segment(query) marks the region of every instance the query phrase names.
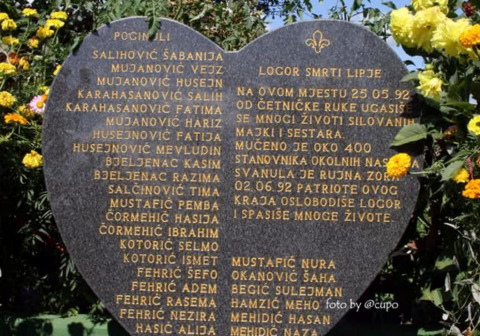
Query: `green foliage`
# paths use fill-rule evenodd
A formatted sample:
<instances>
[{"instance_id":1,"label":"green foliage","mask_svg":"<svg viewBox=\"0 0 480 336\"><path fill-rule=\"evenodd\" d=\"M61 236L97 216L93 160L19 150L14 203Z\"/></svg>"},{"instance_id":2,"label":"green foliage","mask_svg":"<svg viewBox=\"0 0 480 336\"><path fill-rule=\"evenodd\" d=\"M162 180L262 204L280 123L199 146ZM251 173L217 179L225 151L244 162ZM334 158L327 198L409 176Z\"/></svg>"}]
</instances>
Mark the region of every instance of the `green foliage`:
<instances>
[{"instance_id":1,"label":"green foliage","mask_svg":"<svg viewBox=\"0 0 480 336\"><path fill-rule=\"evenodd\" d=\"M479 50L474 48L475 57L465 54L453 55L435 45L432 52L412 48L411 44L404 50L411 55L422 56L427 65L425 70L416 71L405 77L403 81L411 81L418 86L420 103L418 107L421 116L419 124L402 129L394 139L393 145L404 145L422 149L425 155L424 168L420 173L422 186L413 221L417 229L408 233L408 252L411 256L409 276L418 289L416 294L417 304L422 309L431 309L430 319L418 321L423 328L419 330L418 335L480 335L480 266L478 252L480 248L480 198L468 193L468 181L480 180L480 137L467 127L470 120L480 113L479 105L472 98L480 97L480 63L476 60ZM450 18L443 18L453 24L460 12L461 2L452 1L450 5ZM468 2L467 6L474 6L466 10L474 24L480 22L480 17L471 11L476 5ZM440 82L441 86L434 86Z\"/></svg>"},{"instance_id":2,"label":"green foliage","mask_svg":"<svg viewBox=\"0 0 480 336\"><path fill-rule=\"evenodd\" d=\"M369 28L372 32L386 40L390 35L388 30L389 16L384 14L377 8L370 7L370 0L353 0L350 6L345 0L340 0L329 10L329 16L334 19L349 21L353 21L355 19L359 21L365 26ZM391 2L383 4L385 5L396 6Z\"/></svg>"},{"instance_id":3,"label":"green foliage","mask_svg":"<svg viewBox=\"0 0 480 336\"><path fill-rule=\"evenodd\" d=\"M423 125L415 124L411 124L413 125L408 125L403 127L397 134L393 140L391 146L395 147L413 143L427 138L428 133L426 127Z\"/></svg>"}]
</instances>

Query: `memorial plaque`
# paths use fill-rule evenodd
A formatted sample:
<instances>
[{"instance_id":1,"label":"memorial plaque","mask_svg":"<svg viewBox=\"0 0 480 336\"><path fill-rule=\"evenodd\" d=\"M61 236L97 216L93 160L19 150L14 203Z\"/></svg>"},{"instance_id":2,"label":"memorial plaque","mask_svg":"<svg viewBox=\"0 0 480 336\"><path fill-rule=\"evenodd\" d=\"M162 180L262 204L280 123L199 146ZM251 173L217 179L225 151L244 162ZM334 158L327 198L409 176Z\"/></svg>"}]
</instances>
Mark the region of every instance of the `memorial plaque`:
<instances>
[{"instance_id":1,"label":"memorial plaque","mask_svg":"<svg viewBox=\"0 0 480 336\"><path fill-rule=\"evenodd\" d=\"M402 62L384 42L364 28L349 23L329 20L293 24L267 34L237 52L227 52L183 24L163 19L157 37L149 41L144 17L118 20L88 36L78 50L66 60L52 88L45 118L44 141L45 173L53 211L63 238L82 275L109 310L131 335L325 335L347 310L327 308L326 303L355 301L373 280L402 235L412 213L418 186L416 178L390 179L385 174L385 163L395 152L388 147L399 128L413 122L409 88L399 82L406 72Z\"/></svg>"}]
</instances>

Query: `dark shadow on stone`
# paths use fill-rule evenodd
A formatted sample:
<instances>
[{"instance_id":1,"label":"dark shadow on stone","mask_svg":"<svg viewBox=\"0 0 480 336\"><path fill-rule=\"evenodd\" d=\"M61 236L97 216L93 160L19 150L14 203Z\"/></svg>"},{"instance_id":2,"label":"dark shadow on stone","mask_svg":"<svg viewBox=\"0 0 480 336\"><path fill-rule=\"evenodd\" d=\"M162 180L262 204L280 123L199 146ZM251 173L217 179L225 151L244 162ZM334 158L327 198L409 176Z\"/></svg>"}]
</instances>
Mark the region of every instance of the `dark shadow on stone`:
<instances>
[{"instance_id":1,"label":"dark shadow on stone","mask_svg":"<svg viewBox=\"0 0 480 336\"><path fill-rule=\"evenodd\" d=\"M111 336L129 336L129 335L117 321L113 320L109 321L107 327L108 335Z\"/></svg>"},{"instance_id":2,"label":"dark shadow on stone","mask_svg":"<svg viewBox=\"0 0 480 336\"><path fill-rule=\"evenodd\" d=\"M82 323L71 323L68 325L68 329L69 335L74 336L84 336L85 332L85 329Z\"/></svg>"},{"instance_id":3,"label":"dark shadow on stone","mask_svg":"<svg viewBox=\"0 0 480 336\"><path fill-rule=\"evenodd\" d=\"M412 325L400 325L399 321L389 319L385 312L378 312L374 310L360 310L358 313L352 310L347 313L340 321L328 334L328 336L391 336L416 336L418 328Z\"/></svg>"},{"instance_id":4,"label":"dark shadow on stone","mask_svg":"<svg viewBox=\"0 0 480 336\"><path fill-rule=\"evenodd\" d=\"M414 94L409 97L409 98L406 104L405 112L401 113L400 116L406 118L410 119L415 118L419 118L421 115L420 111L421 112L424 105L424 104L421 100L418 94Z\"/></svg>"},{"instance_id":5,"label":"dark shadow on stone","mask_svg":"<svg viewBox=\"0 0 480 336\"><path fill-rule=\"evenodd\" d=\"M17 336L48 336L53 334L53 327L51 323L46 321L32 319L34 320L26 320L21 322L16 329L15 334Z\"/></svg>"}]
</instances>

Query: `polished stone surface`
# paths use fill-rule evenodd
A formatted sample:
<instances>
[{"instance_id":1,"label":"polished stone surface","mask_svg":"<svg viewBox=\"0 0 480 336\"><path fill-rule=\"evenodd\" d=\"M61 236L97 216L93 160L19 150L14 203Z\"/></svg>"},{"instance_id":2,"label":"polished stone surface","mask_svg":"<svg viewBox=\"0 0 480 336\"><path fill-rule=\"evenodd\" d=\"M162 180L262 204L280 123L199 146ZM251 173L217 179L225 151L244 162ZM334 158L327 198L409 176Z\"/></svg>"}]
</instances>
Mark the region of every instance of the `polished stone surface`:
<instances>
[{"instance_id":1,"label":"polished stone surface","mask_svg":"<svg viewBox=\"0 0 480 336\"><path fill-rule=\"evenodd\" d=\"M385 160L396 152L388 146L401 125L409 122L409 89L398 81L407 73L401 61L383 41L358 25L337 21L315 21L289 25L261 37L238 52L226 52L190 28L170 20L162 20L161 30L154 41L145 40L146 24L142 17L117 21L88 36L78 50L67 59L50 92L44 127L45 176L54 214L68 250L85 279L112 314L132 334L194 334L239 335L277 330L279 335L326 334L348 309L327 308L325 304L354 302L370 284L398 242L409 221L416 200L418 182L412 175L393 182L385 177Z\"/></svg>"}]
</instances>

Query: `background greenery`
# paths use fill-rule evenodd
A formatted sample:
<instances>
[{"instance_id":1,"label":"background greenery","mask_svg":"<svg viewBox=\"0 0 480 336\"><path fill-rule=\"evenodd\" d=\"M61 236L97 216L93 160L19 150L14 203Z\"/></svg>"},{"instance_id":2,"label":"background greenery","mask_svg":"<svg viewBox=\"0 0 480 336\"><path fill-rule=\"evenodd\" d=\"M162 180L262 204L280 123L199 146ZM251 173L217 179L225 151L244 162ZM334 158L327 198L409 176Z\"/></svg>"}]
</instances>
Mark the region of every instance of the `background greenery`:
<instances>
[{"instance_id":1,"label":"background greenery","mask_svg":"<svg viewBox=\"0 0 480 336\"><path fill-rule=\"evenodd\" d=\"M480 271L478 262L480 209L477 202L465 202L462 198L450 196L458 193L460 187L443 176L449 159L464 142L457 134L453 141L437 135L456 122L434 117L442 106L422 97L424 133L415 139L408 139L403 143L412 143L426 153L425 166L429 174L423 175L420 201L410 225L397 250L392 255L389 262L360 300L372 299L399 302L399 309L387 312L364 311L348 314L346 323L362 322L373 326L408 324L421 335L478 335L480 291L479 283ZM111 318L77 272L60 238L50 210L41 168L30 169L21 164L23 156L32 150L41 151L41 136L42 116L29 116L27 125L5 124L2 117L12 110L0 107L0 218L0 333L12 333L18 319L46 313L59 314L66 317L85 313L94 324ZM19 24L15 34L20 40L20 45L13 47L2 44L1 62L12 52L29 57L30 69L2 79L1 89L12 93L18 99L13 109L27 103L53 82L55 69L82 40L86 34L104 24L120 18L134 15L147 16L153 34L157 28L156 23L160 17L168 17L183 22L208 37L226 50L236 50L266 32L268 18L280 17L287 23L301 19L306 12L315 17L310 0L208 1L185 0L181 1L109 0L86 1L74 0L36 0L30 5L24 0L0 2L0 12L5 12ZM339 0L330 11L330 17L360 22L385 39L390 35L388 28L389 16L359 0L349 3ZM480 66L477 62L471 69L439 54L431 55L409 49L410 54L421 55L428 62L437 61L441 63L454 89L472 83L475 74L479 73ZM39 48L30 51L26 42L45 21L50 13L58 10L66 11L69 17L65 25L50 38L44 40ZM456 100L464 104L451 105L448 111L456 118L464 118L464 110L472 111L478 107L468 103L468 97ZM28 7L35 8L41 16L35 21L29 21L22 16L22 10ZM461 15L461 2L450 2L454 15Z\"/></svg>"}]
</instances>

